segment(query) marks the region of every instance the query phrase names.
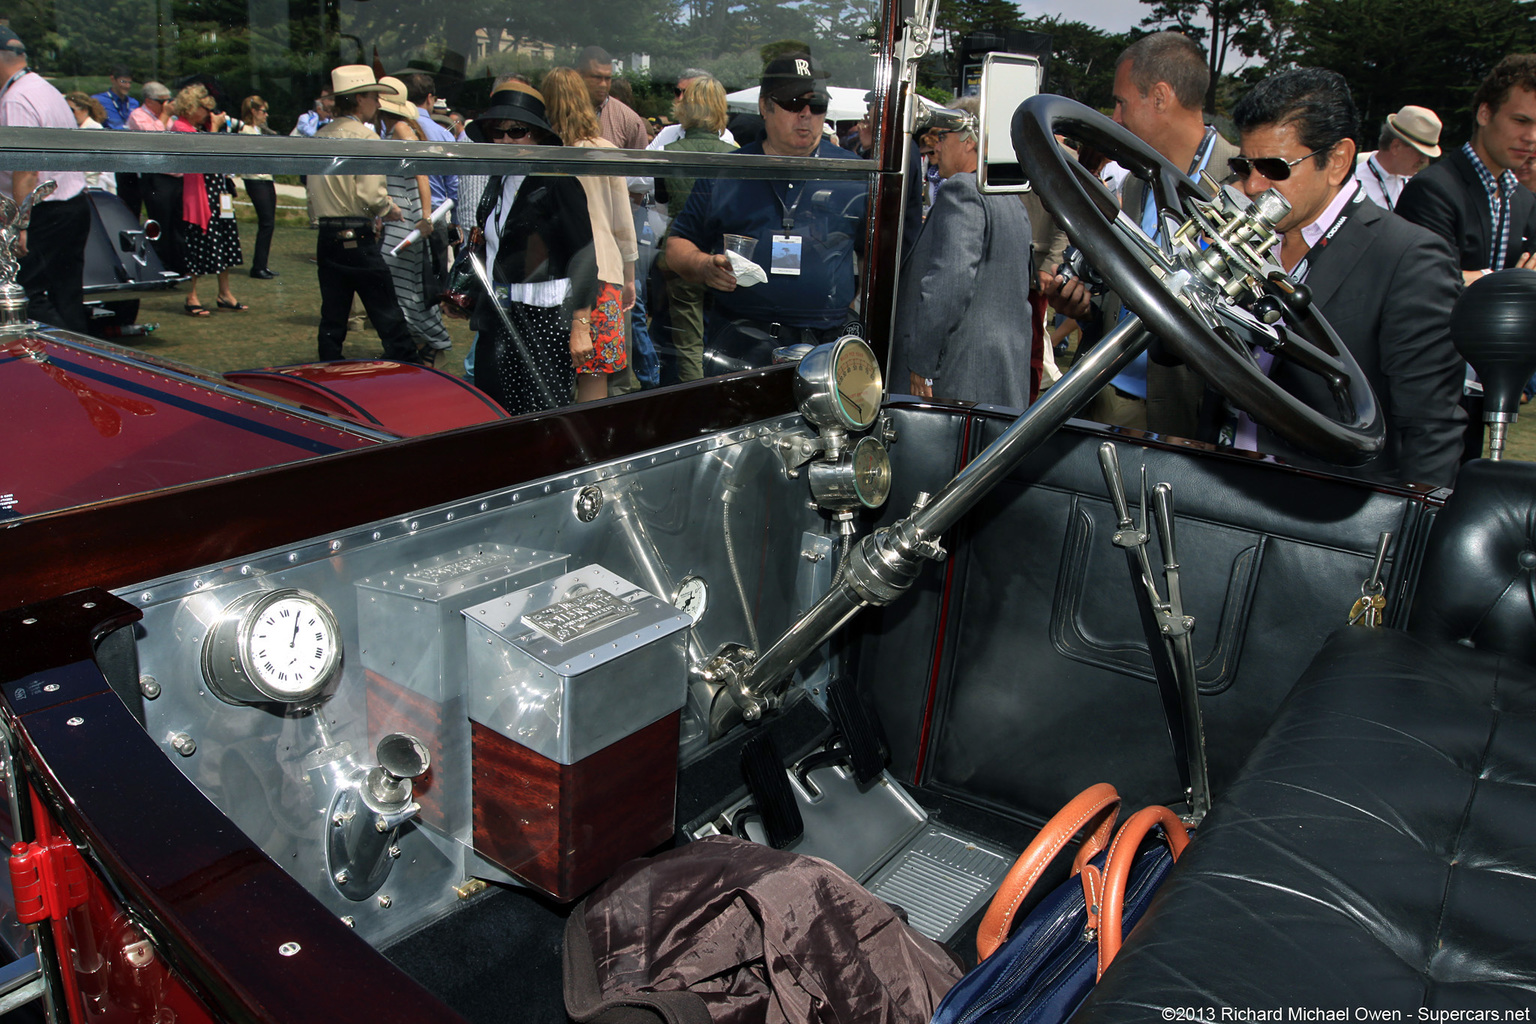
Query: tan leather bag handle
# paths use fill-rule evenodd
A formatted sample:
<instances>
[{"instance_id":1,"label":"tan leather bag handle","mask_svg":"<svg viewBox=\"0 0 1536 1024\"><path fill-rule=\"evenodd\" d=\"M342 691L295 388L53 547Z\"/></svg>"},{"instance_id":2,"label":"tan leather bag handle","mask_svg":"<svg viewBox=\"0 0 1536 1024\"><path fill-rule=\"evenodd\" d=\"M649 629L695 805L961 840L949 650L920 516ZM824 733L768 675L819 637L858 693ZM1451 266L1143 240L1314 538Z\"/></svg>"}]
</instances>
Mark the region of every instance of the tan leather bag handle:
<instances>
[{"instance_id":1,"label":"tan leather bag handle","mask_svg":"<svg viewBox=\"0 0 1536 1024\"><path fill-rule=\"evenodd\" d=\"M1087 829L1089 833L1074 860L1073 875L1082 877L1092 927L1102 899L1102 881L1097 870L1086 863L1110 841L1121 800L1114 787L1103 782L1086 788L1051 818L1012 866L989 905L978 932L977 947L979 960L985 960L1007 940L1016 912L1046 868L1074 836Z\"/></svg>"},{"instance_id":2,"label":"tan leather bag handle","mask_svg":"<svg viewBox=\"0 0 1536 1024\"><path fill-rule=\"evenodd\" d=\"M1161 825L1173 856L1176 861L1190 841L1184 823L1168 808L1159 804L1140 809L1130 817L1116 835L1107 858L1104 875L1103 911L1098 932L1099 949L1097 975L1100 979L1121 946L1125 893L1131 870L1142 842L1149 831Z\"/></svg>"}]
</instances>

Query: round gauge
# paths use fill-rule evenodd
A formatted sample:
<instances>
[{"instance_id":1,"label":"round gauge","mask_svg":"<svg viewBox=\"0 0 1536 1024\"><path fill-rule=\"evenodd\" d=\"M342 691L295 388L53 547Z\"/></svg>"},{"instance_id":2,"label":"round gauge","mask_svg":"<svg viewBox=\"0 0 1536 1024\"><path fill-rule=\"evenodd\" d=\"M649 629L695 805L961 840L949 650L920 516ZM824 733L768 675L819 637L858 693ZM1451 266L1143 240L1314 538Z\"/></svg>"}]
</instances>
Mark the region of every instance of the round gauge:
<instances>
[{"instance_id":1,"label":"round gauge","mask_svg":"<svg viewBox=\"0 0 1536 1024\"><path fill-rule=\"evenodd\" d=\"M874 353L862 339L850 336L839 341L833 362L833 373L837 403L842 415L854 429L866 429L874 423L879 411L883 390L883 377Z\"/></svg>"},{"instance_id":2,"label":"round gauge","mask_svg":"<svg viewBox=\"0 0 1536 1024\"><path fill-rule=\"evenodd\" d=\"M684 578L679 585L673 603L675 607L691 616L696 624L702 619L707 608L708 594L708 585L702 577L690 575Z\"/></svg>"},{"instance_id":3,"label":"round gauge","mask_svg":"<svg viewBox=\"0 0 1536 1024\"><path fill-rule=\"evenodd\" d=\"M884 504L890 493L892 482L892 472L889 454L884 445L875 437L864 437L854 447L852 455L854 488L861 503L870 508L878 508Z\"/></svg>"},{"instance_id":4,"label":"round gauge","mask_svg":"<svg viewBox=\"0 0 1536 1024\"><path fill-rule=\"evenodd\" d=\"M286 589L248 594L226 607L203 643L203 671L210 688L227 703L244 704L272 702L300 703L318 696L339 673L342 660L342 645L337 618L320 598L300 589Z\"/></svg>"},{"instance_id":5,"label":"round gauge","mask_svg":"<svg viewBox=\"0 0 1536 1024\"><path fill-rule=\"evenodd\" d=\"M799 364L795 387L796 398L802 413L818 427L863 430L873 425L879 413L883 391L883 376L873 352L863 339L849 335L834 342L816 347Z\"/></svg>"}]
</instances>

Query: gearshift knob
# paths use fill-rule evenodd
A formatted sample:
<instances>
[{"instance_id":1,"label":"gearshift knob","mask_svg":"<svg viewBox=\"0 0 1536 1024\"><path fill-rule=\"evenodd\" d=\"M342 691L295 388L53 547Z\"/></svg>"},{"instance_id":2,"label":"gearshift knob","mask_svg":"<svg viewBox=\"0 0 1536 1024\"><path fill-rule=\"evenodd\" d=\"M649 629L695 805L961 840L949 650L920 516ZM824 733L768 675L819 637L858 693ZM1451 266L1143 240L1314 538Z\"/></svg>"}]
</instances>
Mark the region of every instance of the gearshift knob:
<instances>
[{"instance_id":1,"label":"gearshift knob","mask_svg":"<svg viewBox=\"0 0 1536 1024\"><path fill-rule=\"evenodd\" d=\"M1455 302L1450 322L1450 334L1457 349L1472 366L1483 385L1485 420L1506 423L1518 414L1522 390L1536 368L1536 271L1514 268L1489 274L1472 283Z\"/></svg>"}]
</instances>

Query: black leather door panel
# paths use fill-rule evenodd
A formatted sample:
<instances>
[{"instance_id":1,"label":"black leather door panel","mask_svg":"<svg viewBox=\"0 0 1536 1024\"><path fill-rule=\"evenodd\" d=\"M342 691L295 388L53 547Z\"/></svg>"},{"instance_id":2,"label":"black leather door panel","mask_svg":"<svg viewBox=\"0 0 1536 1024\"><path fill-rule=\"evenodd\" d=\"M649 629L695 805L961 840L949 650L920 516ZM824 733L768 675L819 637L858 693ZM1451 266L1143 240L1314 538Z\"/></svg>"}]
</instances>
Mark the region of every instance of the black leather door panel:
<instances>
[{"instance_id":1,"label":"black leather door panel","mask_svg":"<svg viewBox=\"0 0 1536 1024\"><path fill-rule=\"evenodd\" d=\"M1007 813L1045 817L1091 781L1112 781L1131 803L1179 800L1177 774L1122 551L1110 543L1115 524L1096 458L1102 433L1068 428L1049 441L944 539L952 559L926 570L914 594L866 618L860 648L860 681L886 724L896 772L965 800ZM1369 490L1354 482L1309 476L1254 460L1128 444L1119 438L1120 457L1129 488L1138 492L1143 461L1150 483L1173 483L1186 610L1197 618L1195 643L1213 785L1218 788L1236 771L1285 694L1330 631L1342 624L1370 567L1379 533L1415 534L1426 509L1417 495ZM1008 423L980 416L971 442L977 450ZM923 434L924 411L900 410L899 428L907 438ZM908 471L901 444L893 452L897 480ZM1154 542L1150 552L1156 568L1162 563Z\"/></svg>"}]
</instances>

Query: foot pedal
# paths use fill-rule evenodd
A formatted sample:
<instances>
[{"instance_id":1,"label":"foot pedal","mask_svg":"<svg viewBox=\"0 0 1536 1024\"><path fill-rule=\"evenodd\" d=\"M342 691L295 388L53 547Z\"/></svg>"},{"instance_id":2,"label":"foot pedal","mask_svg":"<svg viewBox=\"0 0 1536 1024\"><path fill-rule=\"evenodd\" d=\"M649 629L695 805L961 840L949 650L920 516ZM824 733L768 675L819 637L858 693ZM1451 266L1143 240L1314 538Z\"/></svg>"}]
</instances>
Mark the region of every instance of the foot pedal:
<instances>
[{"instance_id":1,"label":"foot pedal","mask_svg":"<svg viewBox=\"0 0 1536 1024\"><path fill-rule=\"evenodd\" d=\"M771 734L764 731L750 740L742 747L741 768L762 822L768 844L775 849L782 849L800 838L804 831L804 823L782 759Z\"/></svg>"},{"instance_id":2,"label":"foot pedal","mask_svg":"<svg viewBox=\"0 0 1536 1024\"><path fill-rule=\"evenodd\" d=\"M855 684L845 676L840 676L829 685L827 691L827 704L829 715L842 735L849 764L858 783L865 786L879 776L885 767L880 729L857 694Z\"/></svg>"}]
</instances>

